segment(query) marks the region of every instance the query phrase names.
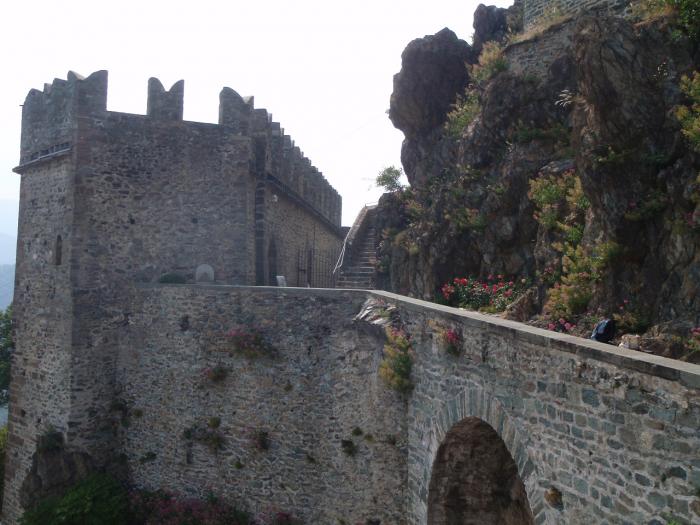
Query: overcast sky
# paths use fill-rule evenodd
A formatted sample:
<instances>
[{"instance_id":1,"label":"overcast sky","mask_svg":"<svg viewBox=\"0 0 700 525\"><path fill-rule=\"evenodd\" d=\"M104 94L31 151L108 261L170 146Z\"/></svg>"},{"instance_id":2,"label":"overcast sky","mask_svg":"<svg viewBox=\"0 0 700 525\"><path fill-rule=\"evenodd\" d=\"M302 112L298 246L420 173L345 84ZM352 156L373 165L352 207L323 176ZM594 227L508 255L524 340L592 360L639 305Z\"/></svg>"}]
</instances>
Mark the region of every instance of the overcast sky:
<instances>
[{"instance_id":1,"label":"overcast sky","mask_svg":"<svg viewBox=\"0 0 700 525\"><path fill-rule=\"evenodd\" d=\"M185 79L184 115L187 120L217 122L219 93L225 85L244 95L254 95L256 107L266 108L343 197L343 224L349 225L363 204L377 201L380 192L371 186L376 173L387 165L400 165L401 133L392 126L387 116L393 76L400 68L400 56L408 41L450 27L461 38L471 40L472 14L479 2L466 0L378 1L341 2L308 0L186 1L122 0L118 2L55 0L50 1L2 0L0 7L0 63L4 75L0 87L0 204L7 209L19 195L19 177L10 171L18 163L21 113L20 105L30 88L39 88L73 70L85 76L98 69L109 70L108 110L145 113L147 79L156 75L167 88L179 79ZM513 2L503 0L492 2L504 7Z\"/></svg>"}]
</instances>

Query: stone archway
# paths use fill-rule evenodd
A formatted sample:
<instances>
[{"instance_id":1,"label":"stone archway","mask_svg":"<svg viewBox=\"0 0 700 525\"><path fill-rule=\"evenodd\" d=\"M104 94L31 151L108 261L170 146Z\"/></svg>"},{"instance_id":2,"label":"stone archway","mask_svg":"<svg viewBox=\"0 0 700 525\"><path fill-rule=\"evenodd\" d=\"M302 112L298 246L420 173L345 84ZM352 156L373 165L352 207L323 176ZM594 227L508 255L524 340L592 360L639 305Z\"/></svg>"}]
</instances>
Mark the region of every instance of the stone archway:
<instances>
[{"instance_id":1,"label":"stone archway","mask_svg":"<svg viewBox=\"0 0 700 525\"><path fill-rule=\"evenodd\" d=\"M517 473L524 487L525 492L535 523L542 524L552 524L557 522L544 501L544 491L539 482L539 475L535 466L529 457L527 444L507 410L499 399L489 394L480 386L476 385L465 389L455 395L441 399L438 406L432 409L433 416L423 420L418 419L414 421L414 435L416 439L409 448L409 497L408 506L410 519L408 523L424 525L433 522L428 521L428 508L430 488L433 472L441 446L445 443L451 430L468 418L476 418L492 429L501 441L517 468Z\"/></svg>"},{"instance_id":2,"label":"stone archway","mask_svg":"<svg viewBox=\"0 0 700 525\"><path fill-rule=\"evenodd\" d=\"M519 476L517 466L497 432L488 424L476 417L469 417L460 421L449 430L439 448L433 465L428 497L428 525L532 525L534 522L524 485Z\"/></svg>"}]
</instances>

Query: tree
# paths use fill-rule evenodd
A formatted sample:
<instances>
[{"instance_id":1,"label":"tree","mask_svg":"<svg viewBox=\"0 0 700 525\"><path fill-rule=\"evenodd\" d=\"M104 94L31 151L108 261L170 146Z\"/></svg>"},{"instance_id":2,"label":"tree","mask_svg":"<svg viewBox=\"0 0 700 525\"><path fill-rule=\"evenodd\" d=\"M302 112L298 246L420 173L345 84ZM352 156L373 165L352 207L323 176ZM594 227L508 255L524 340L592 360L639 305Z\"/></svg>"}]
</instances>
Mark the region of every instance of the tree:
<instances>
[{"instance_id":1,"label":"tree","mask_svg":"<svg viewBox=\"0 0 700 525\"><path fill-rule=\"evenodd\" d=\"M380 171L375 180L376 186L384 189L389 192L395 192L401 190L403 186L400 181L401 176L403 175L403 171L401 168L397 168L393 166L389 166Z\"/></svg>"}]
</instances>

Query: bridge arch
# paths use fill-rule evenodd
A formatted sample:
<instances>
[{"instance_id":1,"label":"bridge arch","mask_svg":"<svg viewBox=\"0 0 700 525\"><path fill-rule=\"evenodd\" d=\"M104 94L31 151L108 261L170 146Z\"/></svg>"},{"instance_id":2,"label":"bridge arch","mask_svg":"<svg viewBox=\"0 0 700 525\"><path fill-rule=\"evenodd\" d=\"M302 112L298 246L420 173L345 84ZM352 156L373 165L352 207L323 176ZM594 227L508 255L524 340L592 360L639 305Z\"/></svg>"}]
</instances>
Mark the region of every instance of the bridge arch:
<instances>
[{"instance_id":1,"label":"bridge arch","mask_svg":"<svg viewBox=\"0 0 700 525\"><path fill-rule=\"evenodd\" d=\"M435 486L431 487L436 467L440 469L440 462L444 460L445 446L453 445L470 432L488 436L489 432L502 444L505 454L511 458L517 470L517 476L522 483L533 524L556 523L544 501L544 493L538 482L539 477L536 466L529 457L525 442L503 404L495 397L487 393L480 386L465 389L457 395L443 401L435 416L424 422L419 455L422 456L420 471L416 477L409 473L409 479L417 480L417 485L411 491L414 496L413 510L415 523L434 525L445 525L453 522L440 520L445 518L434 511L430 500L435 497Z\"/></svg>"}]
</instances>

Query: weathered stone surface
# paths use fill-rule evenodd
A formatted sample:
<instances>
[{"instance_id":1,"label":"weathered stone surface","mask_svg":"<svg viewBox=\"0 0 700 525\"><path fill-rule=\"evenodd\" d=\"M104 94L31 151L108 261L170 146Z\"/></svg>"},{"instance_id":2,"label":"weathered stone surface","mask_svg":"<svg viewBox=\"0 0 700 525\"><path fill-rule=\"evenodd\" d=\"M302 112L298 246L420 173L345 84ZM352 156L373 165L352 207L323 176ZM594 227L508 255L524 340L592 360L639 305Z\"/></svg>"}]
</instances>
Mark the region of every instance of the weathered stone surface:
<instances>
[{"instance_id":1,"label":"weathered stone surface","mask_svg":"<svg viewBox=\"0 0 700 525\"><path fill-rule=\"evenodd\" d=\"M501 41L507 36L508 28L507 9L494 6L487 6L480 4L475 11L473 25L474 29L473 40L472 44L474 55L478 56L481 52L484 43L491 41Z\"/></svg>"},{"instance_id":2,"label":"weathered stone surface","mask_svg":"<svg viewBox=\"0 0 700 525\"><path fill-rule=\"evenodd\" d=\"M459 38L450 30L445 28L436 34L413 40L402 53L402 69L394 78L394 89L391 99L389 116L393 124L410 138L427 133L445 122L446 115L458 96L463 92L469 81L469 76L465 66L471 56L471 46Z\"/></svg>"},{"instance_id":3,"label":"weathered stone surface","mask_svg":"<svg viewBox=\"0 0 700 525\"><path fill-rule=\"evenodd\" d=\"M445 28L436 34L417 39L410 43L402 55L402 70L394 76L394 88L391 98L389 116L394 126L403 131L406 137L402 149L402 162L410 184L425 182L427 174L422 171L415 171L416 160L420 155L419 150L434 142L441 133L435 130L445 123L448 112L469 83L469 76L466 66L467 62L473 61L473 53L470 45L460 39L449 29Z\"/></svg>"},{"instance_id":4,"label":"weathered stone surface","mask_svg":"<svg viewBox=\"0 0 700 525\"><path fill-rule=\"evenodd\" d=\"M577 241L586 255L608 247L612 249L601 278L590 285L592 296L586 305L568 314L604 318L629 299L630 318L648 322L631 326L653 325L649 338L642 339L641 349L659 355L678 358L687 353L687 341L700 309L700 238L684 226L695 208L698 159L680 133L672 108L684 102L678 88L680 78L698 68L689 46L672 38L664 23L636 26L623 18L596 14L559 22L531 39L505 47L508 69L477 88L481 106L471 124L457 136L438 127L416 140L407 132L402 154L405 169L411 176L412 191L403 211L397 205L385 208L392 216L384 222L380 205L378 221L400 225L379 248L386 272L380 282L389 290L433 300L443 284L457 277L498 275L532 278L536 285L513 317L551 315L544 307L557 279L541 277L562 270L566 245L571 243L560 227L535 220L537 210L528 194L531 182L546 177L559 181L570 175L579 179L588 208L574 217L570 209L557 220L575 222ZM581 334L589 327L573 319Z\"/></svg>"},{"instance_id":5,"label":"weathered stone surface","mask_svg":"<svg viewBox=\"0 0 700 525\"><path fill-rule=\"evenodd\" d=\"M115 448L110 407L114 397L117 336L106 333L129 324L134 282L157 282L161 276L191 282L202 281L198 266L205 262L214 272L204 272L223 284L275 284L277 275L286 275L290 285L330 286L332 269L342 243L340 197L267 114L228 89L221 94L221 124L182 121L183 83L178 83L167 93L156 79L149 82L148 116L107 111L107 71L101 71L82 79L75 74L29 93L23 107L20 165L14 170L22 175L14 312L17 341L9 418L10 439L17 447L8 459L4 510L10 523L21 514L20 487L30 472L38 437L50 427L62 431L69 451L77 443L99 469L108 462ZM39 375L45 382L41 388L32 380ZM99 380L94 371L105 374Z\"/></svg>"}]
</instances>

